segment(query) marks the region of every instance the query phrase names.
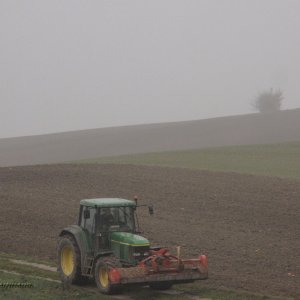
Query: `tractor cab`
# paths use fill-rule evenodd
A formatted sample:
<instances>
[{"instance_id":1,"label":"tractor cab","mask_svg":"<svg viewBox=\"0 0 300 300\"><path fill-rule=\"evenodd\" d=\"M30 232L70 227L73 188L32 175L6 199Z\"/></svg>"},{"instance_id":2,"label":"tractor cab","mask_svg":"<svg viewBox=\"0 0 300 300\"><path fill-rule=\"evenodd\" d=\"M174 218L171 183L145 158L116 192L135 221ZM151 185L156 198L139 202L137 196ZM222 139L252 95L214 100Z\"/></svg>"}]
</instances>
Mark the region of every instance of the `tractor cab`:
<instances>
[{"instance_id":1,"label":"tractor cab","mask_svg":"<svg viewBox=\"0 0 300 300\"><path fill-rule=\"evenodd\" d=\"M109 205L101 199L94 199L90 200L82 200L80 208L79 224L77 224L91 233L104 232L113 231L117 231L136 232L136 218L135 213L136 205L133 201L127 200L134 203L123 202L126 200L116 199L116 200L120 201L113 201L113 203L111 198L111 202ZM89 203L93 203L97 201L95 200L102 200L103 204L100 205L100 201L94 206L90 206ZM125 206L118 206L112 205L112 203L121 205L128 204ZM105 203L108 206L104 206Z\"/></svg>"},{"instance_id":2,"label":"tractor cab","mask_svg":"<svg viewBox=\"0 0 300 300\"><path fill-rule=\"evenodd\" d=\"M102 238L99 245L100 249L110 248L110 244L108 238L112 232L127 232L136 233L136 217L135 213L136 207L136 203L137 202L123 199L116 199L88 199L80 201L79 225L89 237L90 242L94 243L96 237Z\"/></svg>"},{"instance_id":3,"label":"tractor cab","mask_svg":"<svg viewBox=\"0 0 300 300\"><path fill-rule=\"evenodd\" d=\"M85 233L87 243L91 253L93 256L104 252L111 251L123 261L129 264L135 264L138 260L136 259L140 251L135 250L143 250L141 256L142 258L149 248L149 241L141 236L137 235L138 231L138 222L136 212L137 202L123 199L109 198L111 199L86 199L80 201L80 209L78 225L82 228ZM153 212L150 207L149 213Z\"/></svg>"}]
</instances>

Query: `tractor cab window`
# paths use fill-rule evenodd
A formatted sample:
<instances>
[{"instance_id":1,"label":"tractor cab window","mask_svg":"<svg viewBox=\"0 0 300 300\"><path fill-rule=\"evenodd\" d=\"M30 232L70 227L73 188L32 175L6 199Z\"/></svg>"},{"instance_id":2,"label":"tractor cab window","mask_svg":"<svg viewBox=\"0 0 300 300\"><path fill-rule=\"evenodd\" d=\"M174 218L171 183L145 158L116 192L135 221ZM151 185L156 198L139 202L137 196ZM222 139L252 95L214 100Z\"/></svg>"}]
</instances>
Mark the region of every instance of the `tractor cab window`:
<instances>
[{"instance_id":1,"label":"tractor cab window","mask_svg":"<svg viewBox=\"0 0 300 300\"><path fill-rule=\"evenodd\" d=\"M130 207L119 207L121 208L117 208L118 222L118 223L123 231L134 231L135 229L134 218L133 209Z\"/></svg>"},{"instance_id":2,"label":"tractor cab window","mask_svg":"<svg viewBox=\"0 0 300 300\"><path fill-rule=\"evenodd\" d=\"M85 207L83 211L83 228L84 228L90 232L90 233L94 233L95 229L95 219L96 209L94 208L89 207Z\"/></svg>"},{"instance_id":3,"label":"tractor cab window","mask_svg":"<svg viewBox=\"0 0 300 300\"><path fill-rule=\"evenodd\" d=\"M111 208L101 208L100 211L100 218L99 222L100 226L100 231L128 231L132 232L135 230L134 219L133 211L131 207L113 207Z\"/></svg>"},{"instance_id":4,"label":"tractor cab window","mask_svg":"<svg viewBox=\"0 0 300 300\"><path fill-rule=\"evenodd\" d=\"M112 213L111 208L101 208L100 211L100 229L106 231L108 231L109 227L116 223L115 222L114 215Z\"/></svg>"}]
</instances>

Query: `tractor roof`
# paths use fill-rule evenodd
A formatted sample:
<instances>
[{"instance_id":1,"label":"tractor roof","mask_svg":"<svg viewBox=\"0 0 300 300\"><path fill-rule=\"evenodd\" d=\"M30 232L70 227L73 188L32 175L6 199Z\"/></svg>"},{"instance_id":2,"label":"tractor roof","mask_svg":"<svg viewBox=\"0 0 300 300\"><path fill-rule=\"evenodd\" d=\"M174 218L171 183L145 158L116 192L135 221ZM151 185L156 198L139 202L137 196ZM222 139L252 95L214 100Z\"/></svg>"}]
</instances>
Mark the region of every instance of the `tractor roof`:
<instances>
[{"instance_id":1,"label":"tractor roof","mask_svg":"<svg viewBox=\"0 0 300 300\"><path fill-rule=\"evenodd\" d=\"M136 202L132 200L129 200L117 198L100 198L96 199L84 199L80 201L80 205L88 206L93 207L113 207L136 206Z\"/></svg>"}]
</instances>

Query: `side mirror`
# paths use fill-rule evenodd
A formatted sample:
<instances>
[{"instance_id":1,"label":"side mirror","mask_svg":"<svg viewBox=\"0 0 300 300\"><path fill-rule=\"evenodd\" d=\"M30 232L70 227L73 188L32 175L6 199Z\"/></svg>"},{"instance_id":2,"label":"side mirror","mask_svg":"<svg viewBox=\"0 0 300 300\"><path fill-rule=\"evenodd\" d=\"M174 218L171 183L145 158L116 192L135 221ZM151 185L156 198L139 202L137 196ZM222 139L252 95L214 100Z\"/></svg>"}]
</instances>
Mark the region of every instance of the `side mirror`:
<instances>
[{"instance_id":1,"label":"side mirror","mask_svg":"<svg viewBox=\"0 0 300 300\"><path fill-rule=\"evenodd\" d=\"M150 206L148 206L149 214L152 215L154 214L154 209L152 205Z\"/></svg>"},{"instance_id":2,"label":"side mirror","mask_svg":"<svg viewBox=\"0 0 300 300\"><path fill-rule=\"evenodd\" d=\"M84 219L89 219L90 217L90 210L89 209L85 209L84 212Z\"/></svg>"}]
</instances>

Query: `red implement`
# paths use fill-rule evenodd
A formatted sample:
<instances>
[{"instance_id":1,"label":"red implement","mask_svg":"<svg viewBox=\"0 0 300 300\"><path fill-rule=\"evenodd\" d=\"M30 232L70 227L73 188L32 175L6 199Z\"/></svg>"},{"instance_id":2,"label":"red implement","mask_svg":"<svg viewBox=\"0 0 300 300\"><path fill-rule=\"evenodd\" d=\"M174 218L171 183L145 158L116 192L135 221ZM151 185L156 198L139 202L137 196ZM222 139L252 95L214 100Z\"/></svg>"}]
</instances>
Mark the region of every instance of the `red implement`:
<instances>
[{"instance_id":1,"label":"red implement","mask_svg":"<svg viewBox=\"0 0 300 300\"><path fill-rule=\"evenodd\" d=\"M163 248L159 250L150 250L150 256L141 261L136 267L124 268L118 268L110 270L110 277L112 282L117 283L148 283L160 281L166 281L179 282L199 280L208 278L208 263L206 255L200 255L199 258L193 259L182 259L170 253L168 249Z\"/></svg>"}]
</instances>

